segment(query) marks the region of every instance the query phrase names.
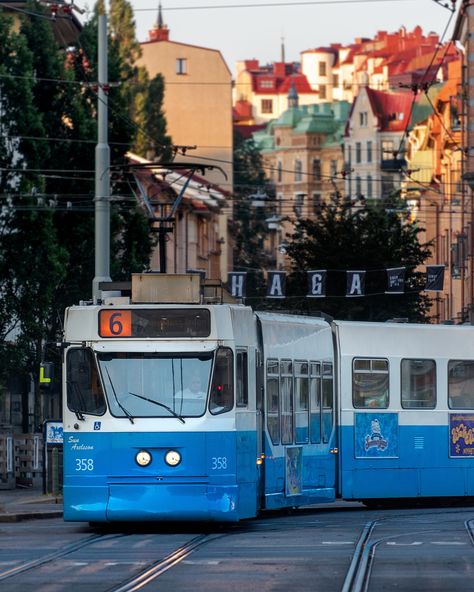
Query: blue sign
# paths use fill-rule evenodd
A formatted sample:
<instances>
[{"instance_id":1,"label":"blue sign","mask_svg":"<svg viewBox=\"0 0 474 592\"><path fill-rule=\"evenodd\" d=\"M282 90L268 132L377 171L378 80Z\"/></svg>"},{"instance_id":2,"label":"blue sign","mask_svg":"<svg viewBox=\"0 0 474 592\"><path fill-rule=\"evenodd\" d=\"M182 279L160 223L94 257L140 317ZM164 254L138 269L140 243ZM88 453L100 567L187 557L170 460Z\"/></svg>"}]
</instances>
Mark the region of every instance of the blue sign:
<instances>
[{"instance_id":1,"label":"blue sign","mask_svg":"<svg viewBox=\"0 0 474 592\"><path fill-rule=\"evenodd\" d=\"M50 421L45 422L45 442L48 444L63 444L63 426L62 422Z\"/></svg>"},{"instance_id":2,"label":"blue sign","mask_svg":"<svg viewBox=\"0 0 474 592\"><path fill-rule=\"evenodd\" d=\"M398 449L398 413L355 413L355 458L398 458L399 454Z\"/></svg>"},{"instance_id":3,"label":"blue sign","mask_svg":"<svg viewBox=\"0 0 474 592\"><path fill-rule=\"evenodd\" d=\"M450 457L474 457L474 414L450 414L450 422L449 426L450 440Z\"/></svg>"}]
</instances>

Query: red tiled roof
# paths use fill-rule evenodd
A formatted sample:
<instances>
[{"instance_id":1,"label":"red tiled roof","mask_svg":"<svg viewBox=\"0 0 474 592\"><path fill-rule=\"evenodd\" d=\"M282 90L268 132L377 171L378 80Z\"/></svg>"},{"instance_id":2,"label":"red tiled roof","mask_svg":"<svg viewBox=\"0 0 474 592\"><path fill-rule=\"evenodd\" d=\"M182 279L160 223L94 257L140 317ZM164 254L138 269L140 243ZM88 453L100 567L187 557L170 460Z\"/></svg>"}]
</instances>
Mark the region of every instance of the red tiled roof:
<instances>
[{"instance_id":1,"label":"red tiled roof","mask_svg":"<svg viewBox=\"0 0 474 592\"><path fill-rule=\"evenodd\" d=\"M293 84L298 94L315 94L318 92L311 88L305 75L301 74L297 74L295 75L289 76L284 79L279 88L279 93L288 93L292 85Z\"/></svg>"},{"instance_id":2,"label":"red tiled roof","mask_svg":"<svg viewBox=\"0 0 474 592\"><path fill-rule=\"evenodd\" d=\"M410 92L393 93L375 90L370 88L366 88L367 94L374 113L378 117L380 131L390 131L397 132L404 131L409 121L413 99L413 94Z\"/></svg>"}]
</instances>

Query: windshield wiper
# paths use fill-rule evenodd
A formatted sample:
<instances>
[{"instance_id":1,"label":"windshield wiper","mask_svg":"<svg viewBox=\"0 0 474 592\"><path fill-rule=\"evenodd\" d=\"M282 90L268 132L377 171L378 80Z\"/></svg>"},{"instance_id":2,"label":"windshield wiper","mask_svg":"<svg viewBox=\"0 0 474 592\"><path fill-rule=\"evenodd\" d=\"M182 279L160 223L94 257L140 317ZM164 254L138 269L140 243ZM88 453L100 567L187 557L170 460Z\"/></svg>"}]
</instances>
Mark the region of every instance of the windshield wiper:
<instances>
[{"instance_id":1,"label":"windshield wiper","mask_svg":"<svg viewBox=\"0 0 474 592\"><path fill-rule=\"evenodd\" d=\"M132 424L134 424L134 420L133 416L129 413L119 401L118 397L115 390L114 386L109 373L107 366L105 366L105 370L109 379L110 384L117 404L124 413L128 418Z\"/></svg>"},{"instance_id":2,"label":"windshield wiper","mask_svg":"<svg viewBox=\"0 0 474 592\"><path fill-rule=\"evenodd\" d=\"M76 381L67 380L67 385L72 387L76 395L78 402L84 406L84 398L80 389ZM85 418L82 412L78 409L74 409L72 410L75 414L77 419L85 422Z\"/></svg>"},{"instance_id":3,"label":"windshield wiper","mask_svg":"<svg viewBox=\"0 0 474 592\"><path fill-rule=\"evenodd\" d=\"M159 406L169 411L170 413L184 424L186 422L183 418L167 405L157 401L135 393L129 391L129 394L141 399Z\"/></svg>"}]
</instances>

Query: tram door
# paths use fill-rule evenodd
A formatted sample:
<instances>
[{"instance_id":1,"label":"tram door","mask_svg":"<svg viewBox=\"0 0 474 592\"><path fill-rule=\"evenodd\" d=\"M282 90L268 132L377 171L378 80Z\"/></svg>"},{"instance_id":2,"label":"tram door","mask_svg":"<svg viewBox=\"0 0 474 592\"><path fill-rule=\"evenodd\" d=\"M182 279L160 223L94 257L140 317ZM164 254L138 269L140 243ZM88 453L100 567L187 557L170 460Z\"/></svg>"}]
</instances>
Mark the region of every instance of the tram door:
<instances>
[{"instance_id":1,"label":"tram door","mask_svg":"<svg viewBox=\"0 0 474 592\"><path fill-rule=\"evenodd\" d=\"M320 407L321 429L319 440L321 448L321 455L319 460L323 482L319 483L320 487L336 490L336 480L337 444L335 424L334 383L334 367L332 362L325 361L320 364L312 365L311 375L316 368L316 372L320 377ZM309 408L314 409L311 403Z\"/></svg>"}]
</instances>

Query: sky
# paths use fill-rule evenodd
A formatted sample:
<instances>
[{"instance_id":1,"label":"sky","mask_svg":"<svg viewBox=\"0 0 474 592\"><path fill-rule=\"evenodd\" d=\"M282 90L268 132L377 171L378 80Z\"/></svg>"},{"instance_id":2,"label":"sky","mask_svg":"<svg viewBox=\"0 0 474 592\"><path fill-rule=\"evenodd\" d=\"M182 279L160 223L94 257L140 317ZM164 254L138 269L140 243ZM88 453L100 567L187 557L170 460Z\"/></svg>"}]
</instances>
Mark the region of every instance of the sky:
<instances>
[{"instance_id":1,"label":"sky","mask_svg":"<svg viewBox=\"0 0 474 592\"><path fill-rule=\"evenodd\" d=\"M446 29L444 40L451 39L456 16L442 4L452 6L452 0L303 0L175 0L161 0L163 19L170 31L170 40L220 50L231 72L235 75L235 61L247 59L259 59L262 64L280 61L282 38L284 39L286 61L299 61L301 51L334 43L350 44L357 37L373 37L379 29L393 32L404 26L410 31L419 24L425 33L435 31L441 38ZM159 0L129 0L135 12L137 37L139 41L147 41L149 30L156 24Z\"/></svg>"}]
</instances>

